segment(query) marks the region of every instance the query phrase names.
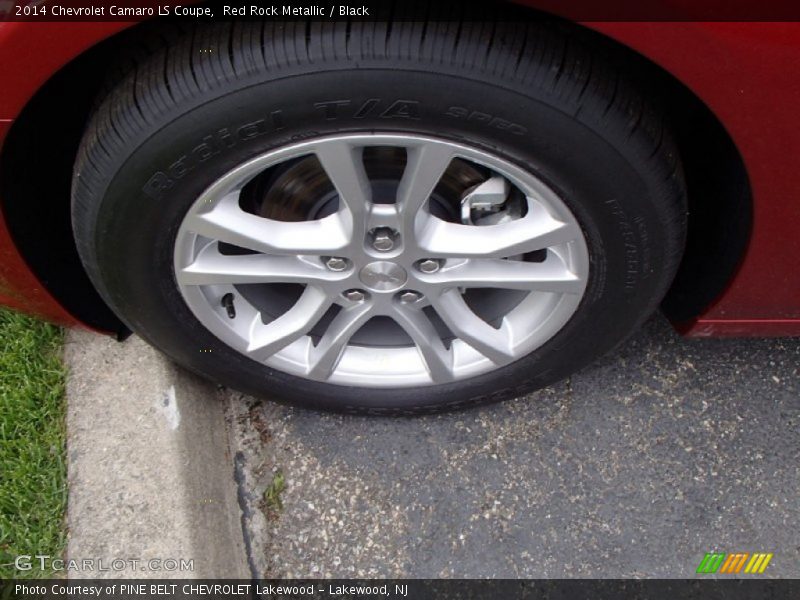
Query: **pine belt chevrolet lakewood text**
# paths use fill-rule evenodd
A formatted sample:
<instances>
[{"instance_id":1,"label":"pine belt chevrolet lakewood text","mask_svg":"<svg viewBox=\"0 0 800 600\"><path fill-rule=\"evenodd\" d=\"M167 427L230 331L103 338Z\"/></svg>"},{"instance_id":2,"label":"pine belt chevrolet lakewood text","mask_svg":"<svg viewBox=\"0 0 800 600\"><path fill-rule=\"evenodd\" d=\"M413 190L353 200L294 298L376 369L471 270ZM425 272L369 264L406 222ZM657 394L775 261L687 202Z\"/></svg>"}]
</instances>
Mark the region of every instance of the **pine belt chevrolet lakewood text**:
<instances>
[{"instance_id":1,"label":"pine belt chevrolet lakewood text","mask_svg":"<svg viewBox=\"0 0 800 600\"><path fill-rule=\"evenodd\" d=\"M111 333L131 330L189 369L233 388L302 405L343 411L405 414L451 408L509 398L560 379L617 345L659 306L678 330L689 336L800 335L800 202L800 71L800 24L745 22L576 22L541 16L532 0L523 6L493 7L486 19L371 20L273 20L98 22L18 22L0 23L0 203L0 303L67 325L80 325Z\"/></svg>"}]
</instances>

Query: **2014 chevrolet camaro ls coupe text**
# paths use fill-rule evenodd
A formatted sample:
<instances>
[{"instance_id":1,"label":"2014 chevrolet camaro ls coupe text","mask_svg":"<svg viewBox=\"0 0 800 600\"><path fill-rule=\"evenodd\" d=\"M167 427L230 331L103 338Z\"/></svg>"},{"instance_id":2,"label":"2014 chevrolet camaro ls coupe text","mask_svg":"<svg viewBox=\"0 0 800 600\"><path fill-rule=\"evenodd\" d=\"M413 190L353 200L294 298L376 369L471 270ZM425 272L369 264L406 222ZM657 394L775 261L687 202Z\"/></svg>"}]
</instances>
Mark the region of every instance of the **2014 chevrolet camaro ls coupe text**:
<instances>
[{"instance_id":1,"label":"2014 chevrolet camaro ls coupe text","mask_svg":"<svg viewBox=\"0 0 800 600\"><path fill-rule=\"evenodd\" d=\"M556 381L615 346L658 307L688 336L800 335L800 162L800 24L747 22L590 22L535 18L536 0L523 6L493 7L486 19L383 20L274 21L10 22L0 24L0 302L66 325L81 325L105 332L133 331L189 369L233 388L302 405L355 412L415 413L509 398Z\"/></svg>"}]
</instances>

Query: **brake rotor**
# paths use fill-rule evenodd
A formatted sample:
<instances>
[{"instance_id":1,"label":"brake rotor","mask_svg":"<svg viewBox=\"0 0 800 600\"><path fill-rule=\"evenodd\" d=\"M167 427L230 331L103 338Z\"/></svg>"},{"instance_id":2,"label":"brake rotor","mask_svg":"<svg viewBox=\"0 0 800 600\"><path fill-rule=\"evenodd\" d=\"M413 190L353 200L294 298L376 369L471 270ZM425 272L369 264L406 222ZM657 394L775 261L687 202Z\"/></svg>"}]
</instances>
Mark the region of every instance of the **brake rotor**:
<instances>
[{"instance_id":1,"label":"brake rotor","mask_svg":"<svg viewBox=\"0 0 800 600\"><path fill-rule=\"evenodd\" d=\"M320 219L333 213L338 209L338 195L316 156L308 156L274 168L261 175L243 190L246 204L242 207L259 216L286 222ZM435 216L451 222L458 222L461 198L467 190L486 180L487 174L475 165L459 159L454 159L430 197L430 210ZM406 166L406 154L402 148L382 147L372 147L364 149L363 160L366 172L372 185L373 201L380 204L394 203L398 186Z\"/></svg>"}]
</instances>

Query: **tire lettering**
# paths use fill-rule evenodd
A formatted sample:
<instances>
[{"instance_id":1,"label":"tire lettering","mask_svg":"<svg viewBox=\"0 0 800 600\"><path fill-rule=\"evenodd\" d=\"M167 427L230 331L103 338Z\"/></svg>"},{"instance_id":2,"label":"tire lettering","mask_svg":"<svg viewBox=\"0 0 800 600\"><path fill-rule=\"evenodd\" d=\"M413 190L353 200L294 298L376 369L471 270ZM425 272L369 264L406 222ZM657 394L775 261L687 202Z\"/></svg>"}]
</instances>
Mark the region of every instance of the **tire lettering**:
<instances>
[{"instance_id":1,"label":"tire lettering","mask_svg":"<svg viewBox=\"0 0 800 600\"><path fill-rule=\"evenodd\" d=\"M173 187L175 180L183 178L200 164L217 155L226 148L230 148L236 145L237 141L247 141L265 134L278 131L285 127L282 116L282 111L278 110L271 113L269 119L265 118L242 125L236 129L235 135L227 128L220 129L214 134L206 136L189 153L178 158L165 171L159 171L153 174L141 190L151 198L158 199L168 190Z\"/></svg>"},{"instance_id":2,"label":"tire lettering","mask_svg":"<svg viewBox=\"0 0 800 600\"><path fill-rule=\"evenodd\" d=\"M408 100L397 100L386 109L380 116L382 118L400 118L416 120L420 119L419 112L419 102Z\"/></svg>"},{"instance_id":3,"label":"tire lettering","mask_svg":"<svg viewBox=\"0 0 800 600\"><path fill-rule=\"evenodd\" d=\"M313 107L321 111L325 119L329 121L336 120L342 117L347 118L362 119L375 113L382 101L378 98L372 98L367 100L354 111L350 108L346 109L352 105L352 100L332 100L313 103ZM400 99L389 104L377 117L384 119L403 119L416 120L420 119L419 101L405 100Z\"/></svg>"},{"instance_id":4,"label":"tire lettering","mask_svg":"<svg viewBox=\"0 0 800 600\"><path fill-rule=\"evenodd\" d=\"M267 133L266 119L262 119L243 125L237 129L238 138L242 141L246 141Z\"/></svg>"},{"instance_id":5,"label":"tire lettering","mask_svg":"<svg viewBox=\"0 0 800 600\"><path fill-rule=\"evenodd\" d=\"M361 106L355 114L353 118L360 119L364 118L370 114L375 107L380 101L380 99L369 99Z\"/></svg>"},{"instance_id":6,"label":"tire lettering","mask_svg":"<svg viewBox=\"0 0 800 600\"><path fill-rule=\"evenodd\" d=\"M326 120L333 120L337 119L339 111L339 107L350 105L350 100L336 100L332 101L316 102L313 107L323 110Z\"/></svg>"},{"instance_id":7,"label":"tire lettering","mask_svg":"<svg viewBox=\"0 0 800 600\"><path fill-rule=\"evenodd\" d=\"M445 115L457 118L462 118L468 115L469 113L468 109L462 107L454 106L450 106L445 113Z\"/></svg>"},{"instance_id":8,"label":"tire lettering","mask_svg":"<svg viewBox=\"0 0 800 600\"><path fill-rule=\"evenodd\" d=\"M152 198L157 199L161 197L165 191L171 188L173 184L172 180L163 172L159 171L152 176L147 182L143 188L143 192Z\"/></svg>"},{"instance_id":9,"label":"tire lettering","mask_svg":"<svg viewBox=\"0 0 800 600\"><path fill-rule=\"evenodd\" d=\"M631 291L635 289L640 274L641 268L639 257L639 245L627 214L616 199L610 199L605 202L612 214L616 217L619 229L620 236L622 237L625 254L626 270L624 287L626 291Z\"/></svg>"},{"instance_id":10,"label":"tire lettering","mask_svg":"<svg viewBox=\"0 0 800 600\"><path fill-rule=\"evenodd\" d=\"M444 114L450 117L480 124L516 135L525 135L528 129L523 126L502 118L485 112L474 110L459 106L450 106Z\"/></svg>"}]
</instances>

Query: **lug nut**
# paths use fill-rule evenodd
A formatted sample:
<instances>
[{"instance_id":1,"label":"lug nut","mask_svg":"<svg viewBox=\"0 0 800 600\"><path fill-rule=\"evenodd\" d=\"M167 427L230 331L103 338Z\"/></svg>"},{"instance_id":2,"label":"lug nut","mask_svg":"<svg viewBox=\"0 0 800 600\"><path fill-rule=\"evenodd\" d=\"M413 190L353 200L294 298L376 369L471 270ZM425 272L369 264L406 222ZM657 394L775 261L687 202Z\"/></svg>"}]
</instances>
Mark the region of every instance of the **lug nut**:
<instances>
[{"instance_id":1,"label":"lug nut","mask_svg":"<svg viewBox=\"0 0 800 600\"><path fill-rule=\"evenodd\" d=\"M327 268L333 271L342 271L346 269L348 265L347 259L339 257L329 257L325 260L325 264Z\"/></svg>"},{"instance_id":2,"label":"lug nut","mask_svg":"<svg viewBox=\"0 0 800 600\"><path fill-rule=\"evenodd\" d=\"M412 291L404 291L399 296L400 301L407 304L416 302L422 298L422 294L418 292Z\"/></svg>"},{"instance_id":3,"label":"lug nut","mask_svg":"<svg viewBox=\"0 0 800 600\"><path fill-rule=\"evenodd\" d=\"M344 298L352 302L359 302L363 301L366 297L365 292L355 289L351 289L353 290L348 290L343 293Z\"/></svg>"},{"instance_id":4,"label":"lug nut","mask_svg":"<svg viewBox=\"0 0 800 600\"><path fill-rule=\"evenodd\" d=\"M383 252L391 251L395 245L396 234L391 228L379 228L374 231L373 235L372 244L374 249Z\"/></svg>"},{"instance_id":5,"label":"lug nut","mask_svg":"<svg viewBox=\"0 0 800 600\"><path fill-rule=\"evenodd\" d=\"M422 272L427 274L431 274L436 272L440 269L440 264L438 260L432 259L426 259L418 262L417 268Z\"/></svg>"}]
</instances>

